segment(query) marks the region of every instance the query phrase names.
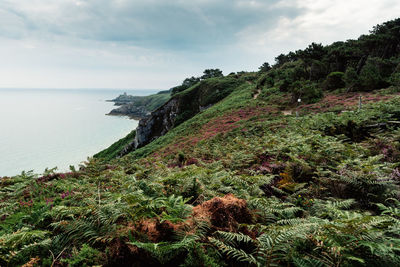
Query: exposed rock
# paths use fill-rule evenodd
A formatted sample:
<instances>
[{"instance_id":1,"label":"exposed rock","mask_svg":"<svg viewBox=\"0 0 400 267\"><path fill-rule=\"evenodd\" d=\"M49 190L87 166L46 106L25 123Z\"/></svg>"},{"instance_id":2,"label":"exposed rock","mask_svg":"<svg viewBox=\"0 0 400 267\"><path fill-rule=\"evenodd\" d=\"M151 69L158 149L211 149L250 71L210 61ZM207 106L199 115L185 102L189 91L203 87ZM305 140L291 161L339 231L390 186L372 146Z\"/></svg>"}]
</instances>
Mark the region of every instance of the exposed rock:
<instances>
[{"instance_id":1,"label":"exposed rock","mask_svg":"<svg viewBox=\"0 0 400 267\"><path fill-rule=\"evenodd\" d=\"M120 116L127 116L133 119L139 120L148 116L151 114L145 107L141 106L136 106L132 104L122 104L121 106L117 108L110 111L107 115Z\"/></svg>"},{"instance_id":2,"label":"exposed rock","mask_svg":"<svg viewBox=\"0 0 400 267\"><path fill-rule=\"evenodd\" d=\"M150 117L140 120L139 125L136 131L135 148L140 147L150 142L167 133L174 125L175 119L179 111L179 98L173 98L161 107L155 111L151 113Z\"/></svg>"},{"instance_id":3,"label":"exposed rock","mask_svg":"<svg viewBox=\"0 0 400 267\"><path fill-rule=\"evenodd\" d=\"M167 133L174 125L176 116L179 110L179 98L173 98L156 110L151 113L151 115L146 118L140 120L138 126L136 130L136 135L134 139L120 152L120 157L134 150L147 144L161 136Z\"/></svg>"},{"instance_id":4,"label":"exposed rock","mask_svg":"<svg viewBox=\"0 0 400 267\"><path fill-rule=\"evenodd\" d=\"M171 129L194 116L198 113L210 107L214 104L227 96L237 87L240 82L236 79L231 77L225 77L224 79L214 80L213 79L205 80L185 91L175 95L164 104L153 112L148 116L140 120L136 132L135 139L131 142L120 152L119 156L122 156L136 149L144 146L156 139L164 135Z\"/></svg>"}]
</instances>

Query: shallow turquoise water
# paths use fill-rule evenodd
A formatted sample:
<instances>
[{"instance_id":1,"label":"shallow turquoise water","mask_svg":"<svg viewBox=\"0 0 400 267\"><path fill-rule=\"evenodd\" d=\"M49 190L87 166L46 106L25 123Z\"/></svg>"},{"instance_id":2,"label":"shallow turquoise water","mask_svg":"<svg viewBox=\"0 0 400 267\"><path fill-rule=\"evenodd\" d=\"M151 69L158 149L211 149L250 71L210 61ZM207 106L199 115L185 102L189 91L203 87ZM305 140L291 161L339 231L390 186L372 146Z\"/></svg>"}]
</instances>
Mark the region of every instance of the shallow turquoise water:
<instances>
[{"instance_id":1,"label":"shallow turquoise water","mask_svg":"<svg viewBox=\"0 0 400 267\"><path fill-rule=\"evenodd\" d=\"M22 89L0 89L0 177L19 174L24 170L33 170L37 173L42 173L46 167L51 168L57 166L60 171L68 170L70 165L77 165L99 151L105 148L126 135L137 126L137 121L123 117L105 116L113 107L113 103L104 101L119 95L123 91L105 90L78 90ZM153 93L148 91L129 91L130 94L143 95Z\"/></svg>"}]
</instances>

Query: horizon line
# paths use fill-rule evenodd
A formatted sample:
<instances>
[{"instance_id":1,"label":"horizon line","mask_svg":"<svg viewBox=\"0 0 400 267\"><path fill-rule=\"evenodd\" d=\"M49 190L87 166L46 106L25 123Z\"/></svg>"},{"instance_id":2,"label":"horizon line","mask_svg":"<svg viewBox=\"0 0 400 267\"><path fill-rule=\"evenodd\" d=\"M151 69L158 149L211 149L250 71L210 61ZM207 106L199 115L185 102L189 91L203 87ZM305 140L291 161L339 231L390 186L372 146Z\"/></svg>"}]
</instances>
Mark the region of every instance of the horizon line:
<instances>
[{"instance_id":1,"label":"horizon line","mask_svg":"<svg viewBox=\"0 0 400 267\"><path fill-rule=\"evenodd\" d=\"M168 89L164 89L144 88L100 88L92 87L94 88L89 87L75 88L67 88L47 87L0 87L0 90L5 89L25 90L116 90L114 91L121 90L133 91L136 90L155 91L160 90L158 91L166 90L170 90Z\"/></svg>"}]
</instances>

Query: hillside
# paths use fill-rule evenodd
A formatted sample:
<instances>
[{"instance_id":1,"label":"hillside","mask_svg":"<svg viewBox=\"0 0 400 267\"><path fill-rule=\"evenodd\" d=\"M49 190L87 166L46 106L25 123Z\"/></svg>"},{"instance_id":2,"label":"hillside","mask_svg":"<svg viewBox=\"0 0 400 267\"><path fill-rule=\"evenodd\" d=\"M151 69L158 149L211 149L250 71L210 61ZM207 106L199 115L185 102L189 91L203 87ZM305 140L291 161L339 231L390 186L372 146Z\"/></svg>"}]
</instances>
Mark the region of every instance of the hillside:
<instances>
[{"instance_id":1,"label":"hillside","mask_svg":"<svg viewBox=\"0 0 400 267\"><path fill-rule=\"evenodd\" d=\"M314 43L305 49L278 56L274 65L263 64L258 72L233 73L223 77L206 77L174 92L169 100L140 121L139 127L129 135L87 162L78 170L73 169L68 173L60 173L50 170L42 176L27 172L15 177L3 177L0 181L0 266L35 266L215 266L400 266L400 39L400 19L376 26L371 33L356 39L324 46Z\"/></svg>"}]
</instances>

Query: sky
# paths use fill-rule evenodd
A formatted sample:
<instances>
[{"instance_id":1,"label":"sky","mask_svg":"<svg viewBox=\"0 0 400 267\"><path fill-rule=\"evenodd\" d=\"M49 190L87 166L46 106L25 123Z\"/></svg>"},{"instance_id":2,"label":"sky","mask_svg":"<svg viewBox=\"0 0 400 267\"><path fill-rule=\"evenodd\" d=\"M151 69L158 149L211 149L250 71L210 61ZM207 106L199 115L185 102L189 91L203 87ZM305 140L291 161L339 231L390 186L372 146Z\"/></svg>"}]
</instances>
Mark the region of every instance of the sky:
<instances>
[{"instance_id":1,"label":"sky","mask_svg":"<svg viewBox=\"0 0 400 267\"><path fill-rule=\"evenodd\" d=\"M377 24L396 18L400 15L400 1L395 0L223 0L0 0L0 88L99 88L122 89L168 89L179 84L187 77L201 75L205 68L219 68L226 74L239 71L256 71L265 61L273 65L276 55L304 48L312 42L327 44L340 40L355 39L362 34L366 34Z\"/></svg>"}]
</instances>

